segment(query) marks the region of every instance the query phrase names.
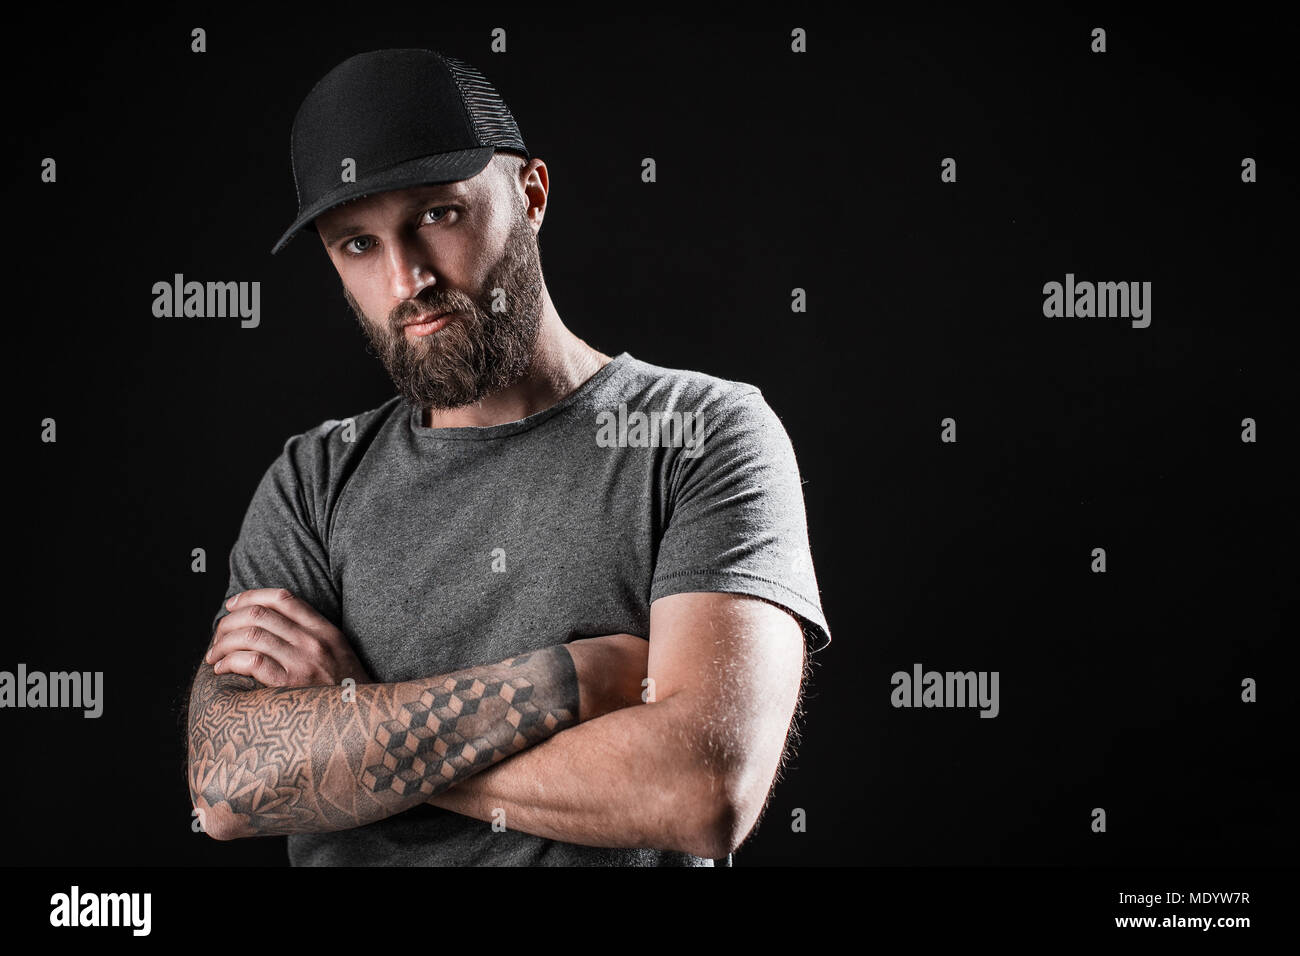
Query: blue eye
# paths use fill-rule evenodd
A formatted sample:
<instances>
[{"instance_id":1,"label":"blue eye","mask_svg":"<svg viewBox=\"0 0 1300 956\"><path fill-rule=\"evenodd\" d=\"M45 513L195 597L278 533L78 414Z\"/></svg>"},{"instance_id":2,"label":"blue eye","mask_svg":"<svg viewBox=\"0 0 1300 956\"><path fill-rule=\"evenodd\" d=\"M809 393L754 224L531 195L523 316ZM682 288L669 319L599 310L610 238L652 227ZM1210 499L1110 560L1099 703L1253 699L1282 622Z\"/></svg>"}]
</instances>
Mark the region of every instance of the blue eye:
<instances>
[{"instance_id":1,"label":"blue eye","mask_svg":"<svg viewBox=\"0 0 1300 956\"><path fill-rule=\"evenodd\" d=\"M373 246L374 241L372 237L364 236L359 236L343 243L341 248L346 255L357 257L364 255L366 251ZM453 206L438 206L427 209L423 214L424 220L420 225L433 224L439 224L447 220L446 214L453 210ZM363 248L356 248L353 243L366 242L367 246ZM434 213L443 213L437 218L431 219L427 218Z\"/></svg>"}]
</instances>

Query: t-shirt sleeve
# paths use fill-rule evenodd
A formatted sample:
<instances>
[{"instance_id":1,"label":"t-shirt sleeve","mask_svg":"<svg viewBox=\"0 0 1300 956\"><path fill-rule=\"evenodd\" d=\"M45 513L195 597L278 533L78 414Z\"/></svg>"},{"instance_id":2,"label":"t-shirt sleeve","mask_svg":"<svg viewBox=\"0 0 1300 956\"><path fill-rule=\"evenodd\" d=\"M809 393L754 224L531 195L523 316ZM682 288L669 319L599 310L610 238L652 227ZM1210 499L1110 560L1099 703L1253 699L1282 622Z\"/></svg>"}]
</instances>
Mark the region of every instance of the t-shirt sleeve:
<instances>
[{"instance_id":1,"label":"t-shirt sleeve","mask_svg":"<svg viewBox=\"0 0 1300 956\"><path fill-rule=\"evenodd\" d=\"M250 502L229 558L229 583L222 603L212 620L211 634L226 613L225 599L248 589L283 587L306 602L334 624L340 627L341 601L333 580L324 533L327 427L322 425L318 430L289 438L280 454L262 476Z\"/></svg>"},{"instance_id":2,"label":"t-shirt sleeve","mask_svg":"<svg viewBox=\"0 0 1300 956\"><path fill-rule=\"evenodd\" d=\"M799 619L811 652L819 651L832 641L821 605L808 534L803 487L792 443L781 421L756 388L731 401L712 423L705 412L703 438L691 456L679 450L671 483L671 508L658 550L650 600L682 592L710 591L749 594L783 607Z\"/></svg>"}]
</instances>

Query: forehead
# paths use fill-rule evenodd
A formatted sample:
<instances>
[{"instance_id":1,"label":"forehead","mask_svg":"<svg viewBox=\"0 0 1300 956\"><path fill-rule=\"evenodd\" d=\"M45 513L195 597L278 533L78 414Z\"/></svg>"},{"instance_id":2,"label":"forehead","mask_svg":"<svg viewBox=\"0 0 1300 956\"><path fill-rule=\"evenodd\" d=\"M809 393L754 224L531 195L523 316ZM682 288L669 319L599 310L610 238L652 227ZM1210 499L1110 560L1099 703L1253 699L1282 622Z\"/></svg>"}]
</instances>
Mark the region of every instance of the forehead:
<instances>
[{"instance_id":1,"label":"forehead","mask_svg":"<svg viewBox=\"0 0 1300 956\"><path fill-rule=\"evenodd\" d=\"M332 234L350 231L364 219L380 216L401 215L417 210L431 203L472 197L483 188L484 179L480 174L471 179L437 185L420 185L373 194L346 202L322 213L315 220L316 229L327 238Z\"/></svg>"}]
</instances>

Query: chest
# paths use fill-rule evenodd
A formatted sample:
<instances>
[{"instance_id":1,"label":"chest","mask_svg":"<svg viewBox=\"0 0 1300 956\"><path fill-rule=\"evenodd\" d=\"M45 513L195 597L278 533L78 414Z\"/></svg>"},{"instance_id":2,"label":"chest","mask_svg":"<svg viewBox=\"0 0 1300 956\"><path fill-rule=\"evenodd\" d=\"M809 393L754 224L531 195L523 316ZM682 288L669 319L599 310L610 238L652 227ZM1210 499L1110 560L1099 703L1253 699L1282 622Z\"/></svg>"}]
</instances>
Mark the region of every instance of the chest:
<instances>
[{"instance_id":1,"label":"chest","mask_svg":"<svg viewBox=\"0 0 1300 956\"><path fill-rule=\"evenodd\" d=\"M410 467L384 474L358 474L329 538L331 566L342 601L343 628L372 675L382 681L414 679L490 662L578 637L612 633L648 634L650 594L657 546L666 517L666 490L652 460L600 454L543 468L477 460L474 467Z\"/></svg>"}]
</instances>

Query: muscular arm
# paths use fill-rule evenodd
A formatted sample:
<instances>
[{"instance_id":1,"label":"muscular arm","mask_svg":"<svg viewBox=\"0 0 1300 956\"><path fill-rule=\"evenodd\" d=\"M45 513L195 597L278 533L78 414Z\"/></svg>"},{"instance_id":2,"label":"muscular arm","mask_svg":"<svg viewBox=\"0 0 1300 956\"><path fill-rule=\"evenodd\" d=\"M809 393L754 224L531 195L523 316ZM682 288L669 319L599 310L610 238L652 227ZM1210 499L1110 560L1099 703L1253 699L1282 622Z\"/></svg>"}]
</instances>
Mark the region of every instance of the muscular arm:
<instances>
[{"instance_id":1,"label":"muscular arm","mask_svg":"<svg viewBox=\"0 0 1300 956\"><path fill-rule=\"evenodd\" d=\"M582 845L676 850L718 859L738 848L758 820L778 768L802 679L804 644L799 623L786 611L754 598L722 593L689 593L662 598L652 605L649 674L654 683L656 701L612 712L568 730L428 799L431 804L486 821L502 808L507 828Z\"/></svg>"},{"instance_id":2,"label":"muscular arm","mask_svg":"<svg viewBox=\"0 0 1300 956\"><path fill-rule=\"evenodd\" d=\"M207 833L217 839L341 830L370 823L408 808L579 721L579 686L574 660L565 646L559 645L494 663L415 681L363 684L350 688L351 701L340 686L268 687L240 674L216 674L206 662L197 672L189 707L189 779L192 800Z\"/></svg>"}]
</instances>

